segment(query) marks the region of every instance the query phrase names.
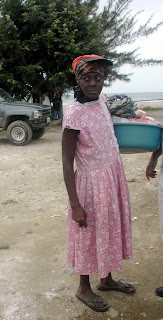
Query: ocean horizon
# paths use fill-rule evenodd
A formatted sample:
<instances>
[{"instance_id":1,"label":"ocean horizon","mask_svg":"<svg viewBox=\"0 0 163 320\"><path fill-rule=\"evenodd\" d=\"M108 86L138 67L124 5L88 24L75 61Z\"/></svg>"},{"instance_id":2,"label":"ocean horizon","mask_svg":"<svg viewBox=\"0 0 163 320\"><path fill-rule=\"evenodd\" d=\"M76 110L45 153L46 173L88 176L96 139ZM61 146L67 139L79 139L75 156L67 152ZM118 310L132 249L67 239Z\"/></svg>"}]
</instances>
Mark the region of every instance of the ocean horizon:
<instances>
[{"instance_id":1,"label":"ocean horizon","mask_svg":"<svg viewBox=\"0 0 163 320\"><path fill-rule=\"evenodd\" d=\"M105 92L105 89L103 92L107 97L112 96L118 94L124 94L128 96L134 101L148 101L163 100L163 92L122 92L124 93L120 92L115 93ZM64 104L68 104L72 102L74 98L74 96L72 92L67 92L69 93L64 94L62 98L62 100Z\"/></svg>"}]
</instances>

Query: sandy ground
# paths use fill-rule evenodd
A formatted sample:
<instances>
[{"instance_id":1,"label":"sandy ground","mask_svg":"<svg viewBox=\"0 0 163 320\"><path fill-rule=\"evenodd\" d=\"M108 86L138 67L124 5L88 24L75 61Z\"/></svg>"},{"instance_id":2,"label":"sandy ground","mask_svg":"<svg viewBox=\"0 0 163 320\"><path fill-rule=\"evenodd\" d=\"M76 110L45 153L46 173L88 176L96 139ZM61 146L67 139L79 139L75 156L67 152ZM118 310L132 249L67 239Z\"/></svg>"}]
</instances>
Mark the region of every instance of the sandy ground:
<instances>
[{"instance_id":1,"label":"sandy ground","mask_svg":"<svg viewBox=\"0 0 163 320\"><path fill-rule=\"evenodd\" d=\"M109 303L111 309L104 314L97 313L87 308L74 297L78 286L78 277L66 266L66 229L67 195L63 180L61 160L61 125L56 121L48 127L45 135L39 141L33 140L29 145L22 147L17 147L9 144L4 133L0 133L1 163L0 169L1 175L0 210L0 281L1 285L0 296L0 320L92 320L110 320L114 319L121 320L137 320L141 319L154 320L163 319L163 299L155 296L155 289L163 284L163 244L160 238L157 197L158 178L148 182L145 177L145 169L151 153L126 155L122 156L131 197L132 210L133 248L133 260L129 262L124 261L124 271L112 273L115 279L122 279L135 285L137 290L133 296L116 292L102 293L102 297ZM148 113L163 122L163 112L161 110ZM92 275L91 280L93 289L97 292L96 285L99 280L97 275ZM160 159L157 170L159 170Z\"/></svg>"},{"instance_id":2,"label":"sandy ground","mask_svg":"<svg viewBox=\"0 0 163 320\"><path fill-rule=\"evenodd\" d=\"M147 108L158 108L163 110L163 100L157 100L153 101L138 101L134 103L136 104L138 108L142 109Z\"/></svg>"}]
</instances>

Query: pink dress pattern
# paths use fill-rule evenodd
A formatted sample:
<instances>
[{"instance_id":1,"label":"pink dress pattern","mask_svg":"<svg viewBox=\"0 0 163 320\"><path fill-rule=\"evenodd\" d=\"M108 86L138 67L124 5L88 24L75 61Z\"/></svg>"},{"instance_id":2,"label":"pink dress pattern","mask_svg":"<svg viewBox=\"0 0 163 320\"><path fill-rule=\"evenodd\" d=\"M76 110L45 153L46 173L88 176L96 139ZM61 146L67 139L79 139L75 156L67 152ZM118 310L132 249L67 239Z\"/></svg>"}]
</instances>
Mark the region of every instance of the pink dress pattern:
<instances>
[{"instance_id":1,"label":"pink dress pattern","mask_svg":"<svg viewBox=\"0 0 163 320\"><path fill-rule=\"evenodd\" d=\"M116 138L115 138L113 125L111 117L105 103L105 97L101 94L98 100L81 104L75 101L66 109L63 122L63 131L65 127L76 130L80 130L80 134L77 142L75 158L76 165L75 174L76 187L79 200L87 215L87 228L84 227L80 228L78 224L72 220L72 213L70 205L68 205L68 229L67 233L68 253L68 265L75 268L76 273L82 275L90 275L97 272L100 278L106 278L109 272L122 269L122 259L128 260L132 258L131 220L130 203L128 188Z\"/></svg>"}]
</instances>

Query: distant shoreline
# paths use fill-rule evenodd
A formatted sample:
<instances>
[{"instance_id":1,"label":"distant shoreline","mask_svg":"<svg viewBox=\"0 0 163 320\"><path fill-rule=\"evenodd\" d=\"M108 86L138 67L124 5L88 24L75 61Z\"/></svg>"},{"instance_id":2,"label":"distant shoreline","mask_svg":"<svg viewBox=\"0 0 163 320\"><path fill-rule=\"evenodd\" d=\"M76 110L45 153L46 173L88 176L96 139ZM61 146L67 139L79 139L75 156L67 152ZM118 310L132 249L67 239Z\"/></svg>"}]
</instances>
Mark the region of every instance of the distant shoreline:
<instances>
[{"instance_id":1,"label":"distant shoreline","mask_svg":"<svg viewBox=\"0 0 163 320\"><path fill-rule=\"evenodd\" d=\"M156 109L158 108L159 109L163 109L163 100L159 99L161 100L147 100L139 101L135 101L135 103L139 109L147 109L145 108L154 109L152 108ZM70 102L68 103L63 103L64 111L70 103Z\"/></svg>"},{"instance_id":2,"label":"distant shoreline","mask_svg":"<svg viewBox=\"0 0 163 320\"><path fill-rule=\"evenodd\" d=\"M136 101L135 103L139 109L150 108L154 108L154 109L156 108L163 109L163 100L147 100L143 101Z\"/></svg>"},{"instance_id":3,"label":"distant shoreline","mask_svg":"<svg viewBox=\"0 0 163 320\"><path fill-rule=\"evenodd\" d=\"M149 105L154 104L160 102L161 107L162 106L163 96L163 92L146 92L120 93L108 93L104 90L102 93L108 98L115 95L125 95L131 98L135 103L140 102L144 105L145 104L149 103ZM64 94L62 98L63 103L68 104L72 102L74 98L74 96L73 92L67 92L67 94Z\"/></svg>"}]
</instances>

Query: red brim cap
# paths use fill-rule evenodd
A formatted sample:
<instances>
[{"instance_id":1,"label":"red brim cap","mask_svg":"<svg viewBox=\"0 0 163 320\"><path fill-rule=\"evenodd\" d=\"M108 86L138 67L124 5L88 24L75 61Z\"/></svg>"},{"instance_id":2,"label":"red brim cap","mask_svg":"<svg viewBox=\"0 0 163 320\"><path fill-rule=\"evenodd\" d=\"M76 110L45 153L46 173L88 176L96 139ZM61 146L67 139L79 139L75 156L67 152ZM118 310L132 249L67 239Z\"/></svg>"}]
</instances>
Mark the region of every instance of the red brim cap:
<instances>
[{"instance_id":1,"label":"red brim cap","mask_svg":"<svg viewBox=\"0 0 163 320\"><path fill-rule=\"evenodd\" d=\"M75 59L74 60L72 64L72 67L75 74L76 74L76 69L77 65L81 60L86 62L89 61L101 60L105 61L108 66L112 66L114 64L111 61L106 59L101 56L95 55L96 54L92 54L90 55L86 55L80 56Z\"/></svg>"}]
</instances>

